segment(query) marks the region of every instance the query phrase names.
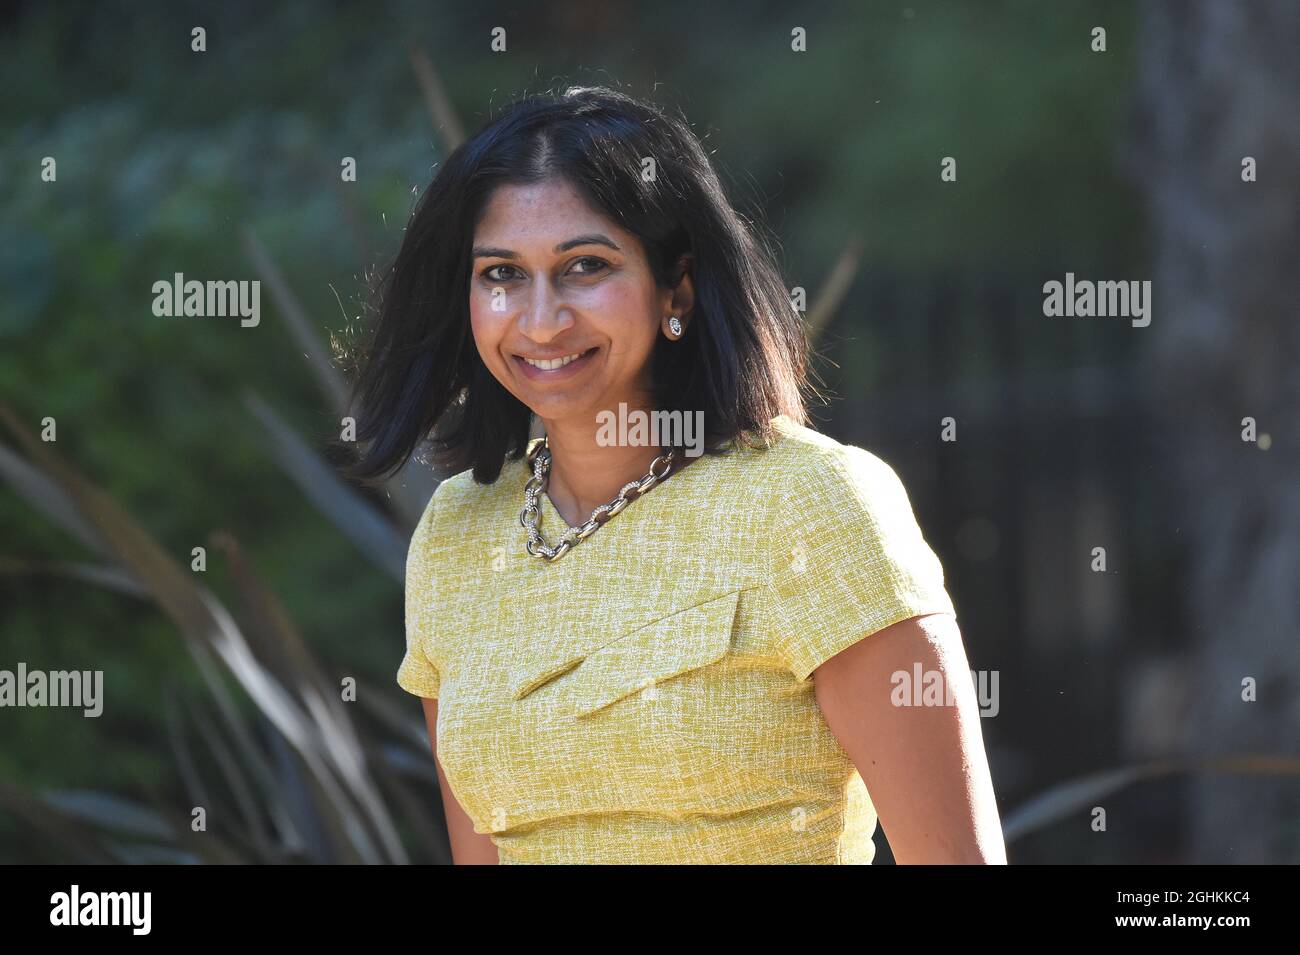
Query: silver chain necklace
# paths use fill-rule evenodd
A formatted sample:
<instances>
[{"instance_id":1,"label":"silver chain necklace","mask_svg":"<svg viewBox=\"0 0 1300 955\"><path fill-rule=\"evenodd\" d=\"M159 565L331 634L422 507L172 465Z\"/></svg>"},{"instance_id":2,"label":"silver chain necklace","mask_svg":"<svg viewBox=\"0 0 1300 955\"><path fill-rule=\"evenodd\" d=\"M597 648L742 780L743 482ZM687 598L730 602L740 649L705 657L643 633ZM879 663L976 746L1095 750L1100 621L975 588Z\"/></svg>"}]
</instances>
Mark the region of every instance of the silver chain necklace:
<instances>
[{"instance_id":1,"label":"silver chain necklace","mask_svg":"<svg viewBox=\"0 0 1300 955\"><path fill-rule=\"evenodd\" d=\"M655 458L648 473L640 479L625 484L613 500L594 509L590 518L579 527L569 527L554 547L547 544L538 527L538 519L540 512L539 497L547 488L551 460L548 439L544 437L532 441L527 458L532 462L533 474L525 486L525 505L520 514L520 524L529 532L525 548L530 555L550 561L558 560L578 543L590 536L603 524L668 476L671 471L674 454L672 450ZM662 474L656 471L662 466Z\"/></svg>"}]
</instances>

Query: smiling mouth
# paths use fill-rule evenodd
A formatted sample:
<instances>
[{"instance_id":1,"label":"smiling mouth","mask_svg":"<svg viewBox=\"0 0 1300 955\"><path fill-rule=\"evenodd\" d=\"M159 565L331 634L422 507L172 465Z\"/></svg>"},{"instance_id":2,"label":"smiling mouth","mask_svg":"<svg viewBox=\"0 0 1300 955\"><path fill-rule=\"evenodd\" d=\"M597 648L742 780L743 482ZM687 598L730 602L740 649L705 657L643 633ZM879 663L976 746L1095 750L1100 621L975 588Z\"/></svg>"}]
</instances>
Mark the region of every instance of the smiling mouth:
<instances>
[{"instance_id":1,"label":"smiling mouth","mask_svg":"<svg viewBox=\"0 0 1300 955\"><path fill-rule=\"evenodd\" d=\"M554 372L587 358L597 351L597 347L593 347L582 352L573 353L566 356L561 356L554 359L535 359L520 355L514 355L515 359L528 368L544 372Z\"/></svg>"}]
</instances>

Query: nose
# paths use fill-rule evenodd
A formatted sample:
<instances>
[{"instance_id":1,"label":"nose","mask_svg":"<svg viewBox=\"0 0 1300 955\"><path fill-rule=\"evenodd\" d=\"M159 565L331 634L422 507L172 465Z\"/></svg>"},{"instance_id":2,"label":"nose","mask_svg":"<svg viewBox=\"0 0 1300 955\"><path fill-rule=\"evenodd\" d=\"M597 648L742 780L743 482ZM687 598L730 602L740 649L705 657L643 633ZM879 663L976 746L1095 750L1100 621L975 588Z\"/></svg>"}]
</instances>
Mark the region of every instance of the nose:
<instances>
[{"instance_id":1,"label":"nose","mask_svg":"<svg viewBox=\"0 0 1300 955\"><path fill-rule=\"evenodd\" d=\"M529 302L520 319L520 331L526 337L539 344L547 344L562 334L575 324L572 313L561 299L555 295L548 282L536 282L534 286Z\"/></svg>"}]
</instances>

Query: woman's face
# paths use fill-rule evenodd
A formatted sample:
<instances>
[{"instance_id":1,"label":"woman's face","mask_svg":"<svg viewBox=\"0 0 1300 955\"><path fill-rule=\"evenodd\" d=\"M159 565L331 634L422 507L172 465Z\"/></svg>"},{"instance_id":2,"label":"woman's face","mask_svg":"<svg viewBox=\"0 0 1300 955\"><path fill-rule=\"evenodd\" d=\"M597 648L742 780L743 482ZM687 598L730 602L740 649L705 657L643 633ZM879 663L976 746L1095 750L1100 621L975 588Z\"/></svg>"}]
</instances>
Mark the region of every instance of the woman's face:
<instances>
[{"instance_id":1,"label":"woman's face","mask_svg":"<svg viewBox=\"0 0 1300 955\"><path fill-rule=\"evenodd\" d=\"M618 402L628 402L628 410L651 407L650 355L672 305L672 291L656 287L640 241L603 216L560 178L531 185L501 187L492 195L475 230L469 305L472 328L480 358L504 387L550 425L562 420L595 428L597 411L618 412ZM564 359L581 355L563 366L539 367L526 361Z\"/></svg>"}]
</instances>

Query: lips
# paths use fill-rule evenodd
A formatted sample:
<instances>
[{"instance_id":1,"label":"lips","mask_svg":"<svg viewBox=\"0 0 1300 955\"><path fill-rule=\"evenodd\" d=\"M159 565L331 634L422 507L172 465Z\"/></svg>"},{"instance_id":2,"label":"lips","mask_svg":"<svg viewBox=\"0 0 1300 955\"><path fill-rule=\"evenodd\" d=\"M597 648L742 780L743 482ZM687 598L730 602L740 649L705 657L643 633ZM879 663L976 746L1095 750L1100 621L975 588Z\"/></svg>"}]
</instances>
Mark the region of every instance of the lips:
<instances>
[{"instance_id":1,"label":"lips","mask_svg":"<svg viewBox=\"0 0 1300 955\"><path fill-rule=\"evenodd\" d=\"M532 364L519 354L511 357L523 375L533 380L551 381L569 377L577 373L590 364L592 358L598 350L598 346L576 354L580 356L561 365L545 368ZM557 361L568 356L557 356L551 361Z\"/></svg>"}]
</instances>

